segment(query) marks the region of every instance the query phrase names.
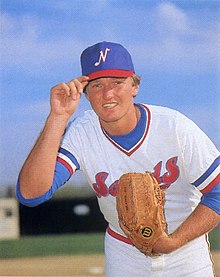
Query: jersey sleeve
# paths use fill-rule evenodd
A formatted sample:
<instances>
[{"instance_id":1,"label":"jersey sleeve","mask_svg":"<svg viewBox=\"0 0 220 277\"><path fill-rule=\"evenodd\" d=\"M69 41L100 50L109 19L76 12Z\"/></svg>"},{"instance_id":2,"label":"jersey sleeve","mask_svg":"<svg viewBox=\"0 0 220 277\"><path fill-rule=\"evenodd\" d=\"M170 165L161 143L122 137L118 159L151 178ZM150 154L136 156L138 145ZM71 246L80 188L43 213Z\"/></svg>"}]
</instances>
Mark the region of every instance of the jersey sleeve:
<instances>
[{"instance_id":1,"label":"jersey sleeve","mask_svg":"<svg viewBox=\"0 0 220 277\"><path fill-rule=\"evenodd\" d=\"M203 194L200 204L202 204L208 207L216 212L216 213L220 214L220 183L218 183L215 187L205 194Z\"/></svg>"},{"instance_id":2,"label":"jersey sleeve","mask_svg":"<svg viewBox=\"0 0 220 277\"><path fill-rule=\"evenodd\" d=\"M16 189L16 195L20 203L26 206L33 207L42 204L42 203L47 201L52 198L53 194L69 180L74 172L79 169L80 169L80 166L78 162L76 157L73 155L74 154L65 148L67 148L71 148L70 147L70 136L68 130L64 135L61 145L58 152L57 157L54 173L54 176L52 184L50 189L44 194L38 197L34 198L24 198L21 193L20 188L20 181L18 177L18 179ZM62 147L63 145L67 147Z\"/></svg>"},{"instance_id":3,"label":"jersey sleeve","mask_svg":"<svg viewBox=\"0 0 220 277\"><path fill-rule=\"evenodd\" d=\"M202 175L192 183L194 186L198 188L201 192L201 193L205 194L212 190L216 186L220 183L220 175L219 170L220 160L220 156L216 158Z\"/></svg>"},{"instance_id":4,"label":"jersey sleeve","mask_svg":"<svg viewBox=\"0 0 220 277\"><path fill-rule=\"evenodd\" d=\"M32 207L37 206L47 201L52 198L53 194L70 179L73 173L72 169L70 170L69 166L66 166L65 162L58 157L56 163L54 174L54 176L51 188L44 194L38 197L34 198L24 198L21 193L20 190L20 181L18 177L18 179L16 189L16 195L20 203L26 206ZM74 169L77 169L76 165Z\"/></svg>"},{"instance_id":5,"label":"jersey sleeve","mask_svg":"<svg viewBox=\"0 0 220 277\"><path fill-rule=\"evenodd\" d=\"M187 178L189 183L194 186L203 194L202 203L205 204L214 210L219 210L220 201L219 196L220 170L220 157L219 152L215 146L209 138L194 122L182 115L179 115L180 117L178 129L178 135L179 143L182 155L183 165L185 172L184 172Z\"/></svg>"}]
</instances>

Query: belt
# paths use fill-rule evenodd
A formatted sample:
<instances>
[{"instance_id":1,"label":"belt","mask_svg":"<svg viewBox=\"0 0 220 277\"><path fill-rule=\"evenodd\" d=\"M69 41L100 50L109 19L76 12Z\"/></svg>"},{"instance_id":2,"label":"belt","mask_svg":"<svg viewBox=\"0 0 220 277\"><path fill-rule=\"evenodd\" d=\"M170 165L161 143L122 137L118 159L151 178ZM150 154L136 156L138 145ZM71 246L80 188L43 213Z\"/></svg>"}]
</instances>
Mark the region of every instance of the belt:
<instances>
[{"instance_id":1,"label":"belt","mask_svg":"<svg viewBox=\"0 0 220 277\"><path fill-rule=\"evenodd\" d=\"M128 244L133 245L133 243L128 238L121 235L115 232L109 227L107 227L107 233L111 236L118 240Z\"/></svg>"}]
</instances>

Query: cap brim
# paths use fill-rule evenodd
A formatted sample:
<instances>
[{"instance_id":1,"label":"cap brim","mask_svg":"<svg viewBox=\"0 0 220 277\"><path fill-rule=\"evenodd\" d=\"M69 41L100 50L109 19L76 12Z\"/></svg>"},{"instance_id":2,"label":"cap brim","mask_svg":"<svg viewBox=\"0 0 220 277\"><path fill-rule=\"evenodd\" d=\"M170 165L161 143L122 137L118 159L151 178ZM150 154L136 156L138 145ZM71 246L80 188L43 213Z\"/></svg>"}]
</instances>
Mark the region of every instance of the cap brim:
<instances>
[{"instance_id":1,"label":"cap brim","mask_svg":"<svg viewBox=\"0 0 220 277\"><path fill-rule=\"evenodd\" d=\"M102 70L90 73L89 75L88 73L89 81L99 78L106 77L119 77L123 78L130 77L135 73L132 71L124 70L112 69L108 69L106 70Z\"/></svg>"}]
</instances>

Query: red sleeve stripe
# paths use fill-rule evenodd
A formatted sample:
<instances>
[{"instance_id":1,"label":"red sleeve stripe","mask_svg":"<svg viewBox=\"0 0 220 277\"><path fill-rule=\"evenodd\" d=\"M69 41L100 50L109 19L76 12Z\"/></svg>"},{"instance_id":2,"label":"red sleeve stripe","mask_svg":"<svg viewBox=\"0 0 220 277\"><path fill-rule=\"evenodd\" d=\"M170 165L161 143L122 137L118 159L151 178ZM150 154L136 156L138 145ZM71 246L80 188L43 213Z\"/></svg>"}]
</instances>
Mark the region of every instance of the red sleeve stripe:
<instances>
[{"instance_id":1,"label":"red sleeve stripe","mask_svg":"<svg viewBox=\"0 0 220 277\"><path fill-rule=\"evenodd\" d=\"M57 161L64 165L68 170L70 173L71 176L73 174L73 170L71 166L63 159L59 157L57 157Z\"/></svg>"},{"instance_id":2,"label":"red sleeve stripe","mask_svg":"<svg viewBox=\"0 0 220 277\"><path fill-rule=\"evenodd\" d=\"M218 174L216 178L207 186L203 189L202 188L201 193L205 194L212 190L219 182L220 184L220 174Z\"/></svg>"}]
</instances>

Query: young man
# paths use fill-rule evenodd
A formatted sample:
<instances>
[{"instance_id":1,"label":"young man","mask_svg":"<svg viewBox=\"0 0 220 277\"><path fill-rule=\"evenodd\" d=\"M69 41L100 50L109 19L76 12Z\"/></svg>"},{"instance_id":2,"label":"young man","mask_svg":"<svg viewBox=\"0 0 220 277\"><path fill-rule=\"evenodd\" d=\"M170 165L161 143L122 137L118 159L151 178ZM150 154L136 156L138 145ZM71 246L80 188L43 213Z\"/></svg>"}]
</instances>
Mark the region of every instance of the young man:
<instances>
[{"instance_id":1,"label":"young man","mask_svg":"<svg viewBox=\"0 0 220 277\"><path fill-rule=\"evenodd\" d=\"M82 170L97 196L101 211L109 224L105 237L106 275L111 277L158 276L184 276L203 277L214 276L206 234L219 223L220 217L219 152L205 134L190 120L178 112L166 108L134 103L134 98L138 92L140 79L135 73L131 57L128 51L121 44L106 42L101 42L85 49L81 56L82 76L67 83L61 83L51 89L51 110L41 134L25 163L20 173L17 188L17 196L21 203L30 206L36 206L52 197L53 193L67 181L76 170ZM132 245L120 228L118 222L115 197L120 176L127 172L143 172L150 171L155 175L165 193L165 213L168 229L168 235L158 240L153 247L153 251L162 255L148 258ZM77 109L83 90L94 111L87 111L83 117L75 119L66 130L67 124L71 116Z\"/></svg>"}]
</instances>

